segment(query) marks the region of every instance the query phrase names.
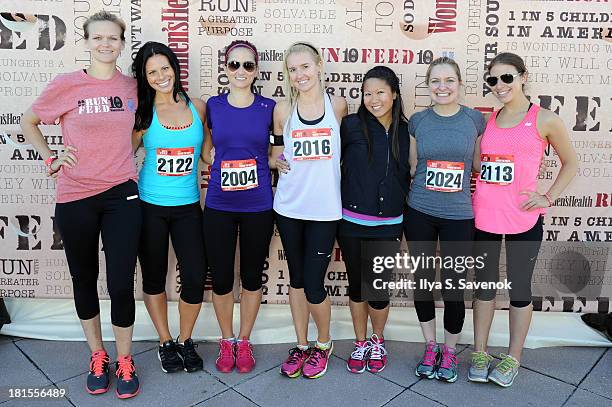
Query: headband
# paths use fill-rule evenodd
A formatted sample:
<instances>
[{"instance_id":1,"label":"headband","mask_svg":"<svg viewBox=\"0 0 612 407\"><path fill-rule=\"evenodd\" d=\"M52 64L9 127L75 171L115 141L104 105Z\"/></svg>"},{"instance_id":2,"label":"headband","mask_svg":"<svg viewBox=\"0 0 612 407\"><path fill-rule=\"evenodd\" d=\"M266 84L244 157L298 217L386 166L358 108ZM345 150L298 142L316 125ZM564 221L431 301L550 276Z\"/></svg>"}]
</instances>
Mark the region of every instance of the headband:
<instances>
[{"instance_id":1,"label":"headband","mask_svg":"<svg viewBox=\"0 0 612 407\"><path fill-rule=\"evenodd\" d=\"M292 45L302 45L307 47L313 50L317 56L321 57L319 50L318 51L315 47L308 43L303 42L299 42Z\"/></svg>"},{"instance_id":2,"label":"headband","mask_svg":"<svg viewBox=\"0 0 612 407\"><path fill-rule=\"evenodd\" d=\"M256 64L258 64L258 54L255 48L251 44L247 43L244 43L240 42L242 43L237 43L226 49L225 53L226 59L226 64L227 62L227 55L233 50L237 48L242 47L246 48L252 51L254 55Z\"/></svg>"}]
</instances>

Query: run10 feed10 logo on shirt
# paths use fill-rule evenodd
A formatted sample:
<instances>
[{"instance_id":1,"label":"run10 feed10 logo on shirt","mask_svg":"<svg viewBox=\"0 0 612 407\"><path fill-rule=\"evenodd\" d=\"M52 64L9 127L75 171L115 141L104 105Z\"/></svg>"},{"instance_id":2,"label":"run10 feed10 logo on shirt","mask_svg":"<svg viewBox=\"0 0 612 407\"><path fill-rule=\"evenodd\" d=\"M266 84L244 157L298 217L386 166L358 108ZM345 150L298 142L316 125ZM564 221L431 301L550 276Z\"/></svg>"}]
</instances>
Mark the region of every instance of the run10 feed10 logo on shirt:
<instances>
[{"instance_id":1,"label":"run10 feed10 logo on shirt","mask_svg":"<svg viewBox=\"0 0 612 407\"><path fill-rule=\"evenodd\" d=\"M103 96L99 97L87 98L78 101L78 114L91 114L113 112L121 112L125 111L123 100L118 96ZM127 99L127 109L131 112L136 112L136 107L133 99Z\"/></svg>"}]
</instances>

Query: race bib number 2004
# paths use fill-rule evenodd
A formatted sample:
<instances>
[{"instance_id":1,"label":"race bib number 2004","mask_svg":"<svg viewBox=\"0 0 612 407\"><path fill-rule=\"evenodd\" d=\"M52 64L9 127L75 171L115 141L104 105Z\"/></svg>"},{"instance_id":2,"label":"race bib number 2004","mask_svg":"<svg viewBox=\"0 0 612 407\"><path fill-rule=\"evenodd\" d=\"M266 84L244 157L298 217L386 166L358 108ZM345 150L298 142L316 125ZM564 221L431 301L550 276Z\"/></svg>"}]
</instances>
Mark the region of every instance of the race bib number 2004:
<instances>
[{"instance_id":1,"label":"race bib number 2004","mask_svg":"<svg viewBox=\"0 0 612 407\"><path fill-rule=\"evenodd\" d=\"M222 191L234 191L245 190L255 188L258 186L257 168L256 159L248 159L246 160L224 160L221 164L221 187Z\"/></svg>"}]
</instances>

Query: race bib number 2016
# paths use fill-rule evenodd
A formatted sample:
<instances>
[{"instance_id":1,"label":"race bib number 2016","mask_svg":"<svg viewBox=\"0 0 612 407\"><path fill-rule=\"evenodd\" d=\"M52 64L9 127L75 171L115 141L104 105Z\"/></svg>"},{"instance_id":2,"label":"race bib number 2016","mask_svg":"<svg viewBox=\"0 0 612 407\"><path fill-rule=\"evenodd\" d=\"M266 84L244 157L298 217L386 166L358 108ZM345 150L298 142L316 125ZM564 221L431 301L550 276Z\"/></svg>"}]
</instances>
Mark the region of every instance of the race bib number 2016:
<instances>
[{"instance_id":1,"label":"race bib number 2016","mask_svg":"<svg viewBox=\"0 0 612 407\"><path fill-rule=\"evenodd\" d=\"M463 186L464 164L463 162L456 162L444 161L428 160L427 164L425 188L430 190L442 192L457 192L462 191Z\"/></svg>"},{"instance_id":2,"label":"race bib number 2016","mask_svg":"<svg viewBox=\"0 0 612 407\"><path fill-rule=\"evenodd\" d=\"M157 171L158 175L167 176L185 176L192 173L194 162L194 147L188 147L186 148L159 148L156 150L157 156Z\"/></svg>"},{"instance_id":3,"label":"race bib number 2016","mask_svg":"<svg viewBox=\"0 0 612 407\"><path fill-rule=\"evenodd\" d=\"M255 188L258 186L257 168L256 159L249 159L247 160L232 160L222 161L221 166L221 187L222 191L234 191L245 190Z\"/></svg>"},{"instance_id":4,"label":"race bib number 2016","mask_svg":"<svg viewBox=\"0 0 612 407\"><path fill-rule=\"evenodd\" d=\"M317 129L307 129L293 130L291 135L292 141L293 160L317 160L332 159L331 137L331 128L319 128Z\"/></svg>"},{"instance_id":5,"label":"race bib number 2016","mask_svg":"<svg viewBox=\"0 0 612 407\"><path fill-rule=\"evenodd\" d=\"M497 155L481 154L481 165L480 180L486 183L500 185L508 185L512 183L514 178L514 164L513 155Z\"/></svg>"}]
</instances>

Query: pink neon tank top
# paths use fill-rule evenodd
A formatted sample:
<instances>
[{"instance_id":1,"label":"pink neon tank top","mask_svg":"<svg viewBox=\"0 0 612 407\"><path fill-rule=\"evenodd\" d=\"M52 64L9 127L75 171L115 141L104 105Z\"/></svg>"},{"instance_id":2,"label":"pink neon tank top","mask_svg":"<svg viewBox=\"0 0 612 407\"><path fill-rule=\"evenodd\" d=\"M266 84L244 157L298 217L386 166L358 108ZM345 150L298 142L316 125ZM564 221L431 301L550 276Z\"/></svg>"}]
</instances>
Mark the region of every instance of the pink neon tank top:
<instances>
[{"instance_id":1,"label":"pink neon tank top","mask_svg":"<svg viewBox=\"0 0 612 407\"><path fill-rule=\"evenodd\" d=\"M545 149L548 143L541 138L537 126L537 116L541 106L533 104L519 125L509 128L497 127L496 120L499 111L495 112L488 121L480 146L481 154L481 172L476 182L476 188L473 197L473 205L476 228L483 231L500 234L515 234L527 231L535 225L540 215L546 212L544 208L528 211L521 210L520 206L528 197L519 193L523 191L536 191L539 168Z\"/></svg>"}]
</instances>

